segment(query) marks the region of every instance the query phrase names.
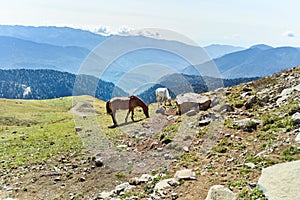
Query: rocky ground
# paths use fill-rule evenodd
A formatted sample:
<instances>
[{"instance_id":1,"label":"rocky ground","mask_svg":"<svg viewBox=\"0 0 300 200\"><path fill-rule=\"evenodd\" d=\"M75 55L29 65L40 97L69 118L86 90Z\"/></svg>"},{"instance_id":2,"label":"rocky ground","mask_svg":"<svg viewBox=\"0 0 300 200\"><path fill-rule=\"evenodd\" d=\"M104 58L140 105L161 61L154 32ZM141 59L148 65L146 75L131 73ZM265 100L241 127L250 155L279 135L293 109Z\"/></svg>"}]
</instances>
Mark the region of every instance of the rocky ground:
<instances>
[{"instance_id":1,"label":"rocky ground","mask_svg":"<svg viewBox=\"0 0 300 200\"><path fill-rule=\"evenodd\" d=\"M258 183L263 169L281 163L289 162L300 159L299 146L300 138L300 66L253 82L243 84L229 88L224 88L204 94L212 100L211 106L208 110L190 111L178 117L174 105L166 107L165 113L156 113L158 106L152 104L150 118L145 119L141 111L137 111L136 122L122 123L125 113L119 113L118 120L121 126L113 130L107 128L111 122L109 116L105 116L103 103L96 110L91 99L76 101L75 106L69 112L74 115L76 133L80 136L84 146L82 152L67 155L58 154L44 164L13 168L0 175L7 181L1 181L1 189L0 198L5 199L9 197L19 199L180 199L185 199L189 200L204 199L209 195L209 199L267 199ZM221 194L222 198L215 198L217 194ZM293 175L297 177L297 172Z\"/></svg>"}]
</instances>

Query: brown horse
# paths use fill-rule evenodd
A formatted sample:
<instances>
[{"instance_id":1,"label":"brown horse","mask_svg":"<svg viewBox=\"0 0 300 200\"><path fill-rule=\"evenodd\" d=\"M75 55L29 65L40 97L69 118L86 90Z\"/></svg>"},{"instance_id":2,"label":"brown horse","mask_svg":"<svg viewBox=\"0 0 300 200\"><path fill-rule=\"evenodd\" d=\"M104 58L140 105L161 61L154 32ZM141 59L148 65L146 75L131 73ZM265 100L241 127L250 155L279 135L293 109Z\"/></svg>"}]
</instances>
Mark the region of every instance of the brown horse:
<instances>
[{"instance_id":1,"label":"brown horse","mask_svg":"<svg viewBox=\"0 0 300 200\"><path fill-rule=\"evenodd\" d=\"M144 113L147 118L149 118L148 106L139 98L136 96L133 95L129 97L116 97L106 102L106 108L107 114L110 114L112 118L114 125L110 127L114 127L118 126L115 116L117 110L124 110L128 109L128 111L125 119L125 123L127 123L127 121L130 111L132 115L131 116L132 121L134 121L134 108L140 106L138 107L142 107Z\"/></svg>"}]
</instances>

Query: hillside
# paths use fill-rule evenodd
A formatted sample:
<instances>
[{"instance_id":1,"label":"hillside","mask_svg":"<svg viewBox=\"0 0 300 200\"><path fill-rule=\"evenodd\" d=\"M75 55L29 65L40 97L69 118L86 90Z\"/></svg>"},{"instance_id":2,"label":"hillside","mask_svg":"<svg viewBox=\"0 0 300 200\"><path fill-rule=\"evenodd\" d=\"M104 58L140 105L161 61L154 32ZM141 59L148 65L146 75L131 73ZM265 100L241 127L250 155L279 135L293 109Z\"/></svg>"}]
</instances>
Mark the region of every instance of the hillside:
<instances>
[{"instance_id":1,"label":"hillside","mask_svg":"<svg viewBox=\"0 0 300 200\"><path fill-rule=\"evenodd\" d=\"M89 95L94 96L103 100L107 100L111 98L113 94L117 96L125 96L129 95L122 90L111 83L100 80L93 76L81 75L76 76L76 75L65 72L56 71L52 70L40 70L18 69L13 70L0 70L0 98L21 99L47 99L70 96L75 95Z\"/></svg>"},{"instance_id":2,"label":"hillside","mask_svg":"<svg viewBox=\"0 0 300 200\"><path fill-rule=\"evenodd\" d=\"M156 114L157 104L150 104L150 118L145 119L140 109L136 109L135 116L136 122L123 123L127 111L117 112L117 119L120 126L114 129L107 128L112 124L110 116L105 114L105 102L88 96L67 97L48 100L18 100L0 99L0 119L1 127L0 150L1 200L10 197L20 199L109 199L113 198L130 199L164 198L169 199L205 199L209 188L214 185L222 185L234 192L239 199L267 199L260 189L258 180L263 169L276 164L300 159L299 144L299 121L300 105L299 92L300 68L296 67L265 78L231 87L209 92L205 95L217 98L213 106L206 111L200 111L191 115L175 116L173 106L167 106L167 115ZM293 183L294 178L290 178L288 182L278 183L276 185ZM296 187L295 183L288 187Z\"/></svg>"}]
</instances>

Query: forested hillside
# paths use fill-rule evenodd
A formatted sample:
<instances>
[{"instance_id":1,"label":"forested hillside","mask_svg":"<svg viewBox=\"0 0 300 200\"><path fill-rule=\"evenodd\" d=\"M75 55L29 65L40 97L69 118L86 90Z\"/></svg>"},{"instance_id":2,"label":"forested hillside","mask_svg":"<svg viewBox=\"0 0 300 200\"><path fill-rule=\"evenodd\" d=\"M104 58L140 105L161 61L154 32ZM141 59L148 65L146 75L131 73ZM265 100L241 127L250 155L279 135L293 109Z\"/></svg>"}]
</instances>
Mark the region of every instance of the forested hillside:
<instances>
[{"instance_id":1,"label":"forested hillside","mask_svg":"<svg viewBox=\"0 0 300 200\"><path fill-rule=\"evenodd\" d=\"M115 84L96 79L96 77L84 75L77 76L73 74L65 72L61 72L52 70L37 70L20 69L16 70L0 70L0 98L9 98L14 99L18 98L23 99L47 99L60 97L71 96L73 93L75 81L80 81L80 84L77 84L76 95L82 95L86 94L91 95L103 100L107 100L111 98L113 94L123 96L128 94L123 91L113 85Z\"/></svg>"}]
</instances>

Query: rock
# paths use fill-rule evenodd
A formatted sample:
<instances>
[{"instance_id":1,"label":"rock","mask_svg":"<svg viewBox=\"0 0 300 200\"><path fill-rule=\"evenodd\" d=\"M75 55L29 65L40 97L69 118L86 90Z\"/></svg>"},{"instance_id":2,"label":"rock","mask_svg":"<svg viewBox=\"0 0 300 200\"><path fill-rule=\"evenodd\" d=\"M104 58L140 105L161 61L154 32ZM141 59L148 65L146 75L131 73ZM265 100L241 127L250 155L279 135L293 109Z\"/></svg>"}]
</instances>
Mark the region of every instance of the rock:
<instances>
[{"instance_id":1,"label":"rock","mask_svg":"<svg viewBox=\"0 0 300 200\"><path fill-rule=\"evenodd\" d=\"M200 101L199 105L199 109L201 110L205 110L204 111L210 108L211 104L211 100L207 97L206 99L204 98L203 97L203 102L201 103Z\"/></svg>"},{"instance_id":2,"label":"rock","mask_svg":"<svg viewBox=\"0 0 300 200\"><path fill-rule=\"evenodd\" d=\"M149 148L152 149L156 149L159 144L159 143L155 141L156 142L153 142L151 143Z\"/></svg>"},{"instance_id":3,"label":"rock","mask_svg":"<svg viewBox=\"0 0 300 200\"><path fill-rule=\"evenodd\" d=\"M147 133L146 135L146 132L140 132L135 136L140 137L146 137Z\"/></svg>"},{"instance_id":4,"label":"rock","mask_svg":"<svg viewBox=\"0 0 300 200\"><path fill-rule=\"evenodd\" d=\"M296 142L300 144L300 133L298 133L295 139L295 143Z\"/></svg>"},{"instance_id":5,"label":"rock","mask_svg":"<svg viewBox=\"0 0 300 200\"><path fill-rule=\"evenodd\" d=\"M217 96L214 96L211 100L211 107L213 107L219 104L219 100L218 100Z\"/></svg>"},{"instance_id":6,"label":"rock","mask_svg":"<svg viewBox=\"0 0 300 200\"><path fill-rule=\"evenodd\" d=\"M82 131L82 127L75 127L75 131L78 132Z\"/></svg>"},{"instance_id":7,"label":"rock","mask_svg":"<svg viewBox=\"0 0 300 200\"><path fill-rule=\"evenodd\" d=\"M193 116L197 115L197 111L193 109L189 111L185 114L190 117Z\"/></svg>"},{"instance_id":8,"label":"rock","mask_svg":"<svg viewBox=\"0 0 300 200\"><path fill-rule=\"evenodd\" d=\"M172 187L176 187L176 186L180 185L180 182L174 178L172 178L172 180L171 178L169 182L168 180L168 184L172 186Z\"/></svg>"},{"instance_id":9,"label":"rock","mask_svg":"<svg viewBox=\"0 0 300 200\"><path fill-rule=\"evenodd\" d=\"M218 115L212 112L211 112L209 113L208 113L204 115L202 115L199 119L199 126L205 126L211 123L212 121L220 118L220 115Z\"/></svg>"},{"instance_id":10,"label":"rock","mask_svg":"<svg viewBox=\"0 0 300 200\"><path fill-rule=\"evenodd\" d=\"M246 101L244 105L246 109L249 109L253 107L255 103L259 102L258 101L258 99L256 95L251 96L247 101Z\"/></svg>"},{"instance_id":11,"label":"rock","mask_svg":"<svg viewBox=\"0 0 300 200\"><path fill-rule=\"evenodd\" d=\"M247 92L243 93L240 95L242 98L246 98L247 96L251 96L251 92Z\"/></svg>"},{"instance_id":12,"label":"rock","mask_svg":"<svg viewBox=\"0 0 300 200\"><path fill-rule=\"evenodd\" d=\"M250 132L254 130L256 130L258 124L259 125L261 122L259 120L255 120L250 118L246 118L244 119L238 120L233 122L233 126L235 126L239 129L243 130L244 131Z\"/></svg>"},{"instance_id":13,"label":"rock","mask_svg":"<svg viewBox=\"0 0 300 200\"><path fill-rule=\"evenodd\" d=\"M102 199L106 200L107 199L112 199L110 198L114 195L113 191L108 192L104 191L99 194L97 199Z\"/></svg>"},{"instance_id":14,"label":"rock","mask_svg":"<svg viewBox=\"0 0 300 200\"><path fill-rule=\"evenodd\" d=\"M185 152L189 152L189 148L186 146L184 146L183 149Z\"/></svg>"},{"instance_id":15,"label":"rock","mask_svg":"<svg viewBox=\"0 0 300 200\"><path fill-rule=\"evenodd\" d=\"M196 179L196 175L195 172L194 172L190 169L182 169L184 170L180 170L175 173L174 178L176 178L178 180L184 179L185 180L194 180Z\"/></svg>"},{"instance_id":16,"label":"rock","mask_svg":"<svg viewBox=\"0 0 300 200\"><path fill-rule=\"evenodd\" d=\"M165 107L160 105L155 112L158 113L163 114L161 115L165 115L166 111L166 108Z\"/></svg>"},{"instance_id":17,"label":"rock","mask_svg":"<svg viewBox=\"0 0 300 200\"><path fill-rule=\"evenodd\" d=\"M161 190L165 189L169 187L171 187L171 185L167 182L171 181L172 178L168 179L165 179L161 180L157 183L156 184L154 188L156 190Z\"/></svg>"},{"instance_id":18,"label":"rock","mask_svg":"<svg viewBox=\"0 0 300 200\"><path fill-rule=\"evenodd\" d=\"M209 119L205 119L200 121L198 122L200 123L198 123L200 127L202 126L206 126L210 124L211 122L211 120Z\"/></svg>"},{"instance_id":19,"label":"rock","mask_svg":"<svg viewBox=\"0 0 300 200\"><path fill-rule=\"evenodd\" d=\"M184 93L186 94L181 94L177 96L175 100L176 102L176 104L181 115L193 109L197 111L200 110L206 110L210 107L211 103L211 101L209 97L194 93Z\"/></svg>"},{"instance_id":20,"label":"rock","mask_svg":"<svg viewBox=\"0 0 300 200\"><path fill-rule=\"evenodd\" d=\"M300 195L299 185L300 183L300 160L296 161L278 164L272 166L267 168L264 168L260 177L258 181L258 186L264 193L267 198L271 200L292 199L299 199Z\"/></svg>"},{"instance_id":21,"label":"rock","mask_svg":"<svg viewBox=\"0 0 300 200\"><path fill-rule=\"evenodd\" d=\"M235 200L237 199L237 195L227 188L221 185L215 185L211 187L205 200Z\"/></svg>"},{"instance_id":22,"label":"rock","mask_svg":"<svg viewBox=\"0 0 300 200\"><path fill-rule=\"evenodd\" d=\"M104 164L102 158L98 158L96 159L95 160L95 165L98 167L102 167Z\"/></svg>"},{"instance_id":23,"label":"rock","mask_svg":"<svg viewBox=\"0 0 300 200\"><path fill-rule=\"evenodd\" d=\"M171 194L171 199L174 200L178 199L178 194L174 192Z\"/></svg>"},{"instance_id":24,"label":"rock","mask_svg":"<svg viewBox=\"0 0 300 200\"><path fill-rule=\"evenodd\" d=\"M276 100L276 104L280 106L281 105L291 96L294 91L300 92L300 84L294 87L288 88L287 88L281 91L281 94L280 94L278 99Z\"/></svg>"},{"instance_id":25,"label":"rock","mask_svg":"<svg viewBox=\"0 0 300 200\"><path fill-rule=\"evenodd\" d=\"M176 118L172 115L169 115L167 118L168 121L174 120Z\"/></svg>"},{"instance_id":26,"label":"rock","mask_svg":"<svg viewBox=\"0 0 300 200\"><path fill-rule=\"evenodd\" d=\"M56 182L58 182L62 180L61 177L57 177L53 180Z\"/></svg>"},{"instance_id":27,"label":"rock","mask_svg":"<svg viewBox=\"0 0 300 200\"><path fill-rule=\"evenodd\" d=\"M160 200L161 199L160 196L154 193L151 193L149 196L151 197L148 199L155 200Z\"/></svg>"},{"instance_id":28,"label":"rock","mask_svg":"<svg viewBox=\"0 0 300 200\"><path fill-rule=\"evenodd\" d=\"M127 189L130 185L129 182L125 182L121 184L116 186L114 192L114 193L119 194L121 194L119 193L123 191L126 190L126 187Z\"/></svg>"},{"instance_id":29,"label":"rock","mask_svg":"<svg viewBox=\"0 0 300 200\"><path fill-rule=\"evenodd\" d=\"M248 92L252 91L251 87L250 89L248 85L244 85L242 88L242 89L244 92Z\"/></svg>"},{"instance_id":30,"label":"rock","mask_svg":"<svg viewBox=\"0 0 300 200\"><path fill-rule=\"evenodd\" d=\"M268 95L264 95L261 99L262 102L264 103L268 103L270 99L270 96Z\"/></svg>"},{"instance_id":31,"label":"rock","mask_svg":"<svg viewBox=\"0 0 300 200\"><path fill-rule=\"evenodd\" d=\"M165 154L164 156L165 160L171 160L172 158L173 157L169 154Z\"/></svg>"},{"instance_id":32,"label":"rock","mask_svg":"<svg viewBox=\"0 0 300 200\"><path fill-rule=\"evenodd\" d=\"M292 120L295 125L299 125L300 123L300 114L298 111L296 114L295 112L292 116Z\"/></svg>"},{"instance_id":33,"label":"rock","mask_svg":"<svg viewBox=\"0 0 300 200\"><path fill-rule=\"evenodd\" d=\"M174 179L172 178L168 179L164 179L160 181L157 183L156 184L154 188L154 190L158 192L161 196L165 196L164 194L164 190L169 189L167 188L173 187L168 183L170 182Z\"/></svg>"},{"instance_id":34,"label":"rock","mask_svg":"<svg viewBox=\"0 0 300 200\"><path fill-rule=\"evenodd\" d=\"M125 149L129 146L125 145L119 145L117 146L116 147L116 148L121 149Z\"/></svg>"},{"instance_id":35,"label":"rock","mask_svg":"<svg viewBox=\"0 0 300 200\"><path fill-rule=\"evenodd\" d=\"M137 180L142 183L146 183L153 180L153 176L152 176L148 174L144 174Z\"/></svg>"},{"instance_id":36,"label":"rock","mask_svg":"<svg viewBox=\"0 0 300 200\"><path fill-rule=\"evenodd\" d=\"M234 112L234 108L230 105L228 104L224 104L221 106L220 107L218 110L218 112Z\"/></svg>"},{"instance_id":37,"label":"rock","mask_svg":"<svg viewBox=\"0 0 300 200\"><path fill-rule=\"evenodd\" d=\"M209 113L202 115L199 119L199 120L208 119L215 120L220 118L221 116L220 115L213 112L209 112Z\"/></svg>"},{"instance_id":38,"label":"rock","mask_svg":"<svg viewBox=\"0 0 300 200\"><path fill-rule=\"evenodd\" d=\"M79 183L80 182L82 182L86 181L85 177L82 177L78 178Z\"/></svg>"},{"instance_id":39,"label":"rock","mask_svg":"<svg viewBox=\"0 0 300 200\"><path fill-rule=\"evenodd\" d=\"M247 163L244 163L244 165L252 169L256 168L256 165L253 163L249 163L251 162Z\"/></svg>"},{"instance_id":40,"label":"rock","mask_svg":"<svg viewBox=\"0 0 300 200\"><path fill-rule=\"evenodd\" d=\"M141 183L137 177L133 177L135 178L130 178L128 181L130 185L139 185Z\"/></svg>"}]
</instances>

